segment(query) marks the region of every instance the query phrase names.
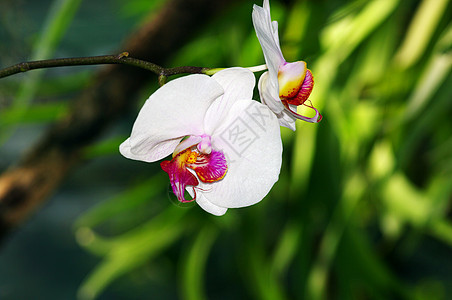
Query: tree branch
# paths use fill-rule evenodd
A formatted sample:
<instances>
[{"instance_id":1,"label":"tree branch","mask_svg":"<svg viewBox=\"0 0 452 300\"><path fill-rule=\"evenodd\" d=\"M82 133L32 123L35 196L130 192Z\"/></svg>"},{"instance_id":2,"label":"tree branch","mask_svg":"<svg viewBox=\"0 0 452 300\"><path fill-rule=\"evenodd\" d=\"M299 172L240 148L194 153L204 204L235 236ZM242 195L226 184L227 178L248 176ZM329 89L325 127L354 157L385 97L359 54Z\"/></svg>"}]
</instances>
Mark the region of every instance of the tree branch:
<instances>
[{"instance_id":1,"label":"tree branch","mask_svg":"<svg viewBox=\"0 0 452 300\"><path fill-rule=\"evenodd\" d=\"M207 68L187 66L169 68L164 68L156 64L146 61L130 57L128 52L123 52L118 55L110 55L86 57L68 58L53 59L25 62L23 62L0 70L0 78L1 78L36 69L70 66L92 65L107 64L122 64L141 68L152 72L160 76L169 76L171 75L189 73L194 74L205 73L211 69Z\"/></svg>"}]
</instances>

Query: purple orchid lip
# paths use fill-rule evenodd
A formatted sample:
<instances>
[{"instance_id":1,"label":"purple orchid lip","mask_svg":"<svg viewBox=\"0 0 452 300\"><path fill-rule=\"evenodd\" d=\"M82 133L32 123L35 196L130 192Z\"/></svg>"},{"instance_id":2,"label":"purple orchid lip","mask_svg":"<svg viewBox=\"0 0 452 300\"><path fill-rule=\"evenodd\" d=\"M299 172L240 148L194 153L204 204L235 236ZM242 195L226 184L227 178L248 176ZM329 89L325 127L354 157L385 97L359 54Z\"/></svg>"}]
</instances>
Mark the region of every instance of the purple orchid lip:
<instances>
[{"instance_id":1,"label":"purple orchid lip","mask_svg":"<svg viewBox=\"0 0 452 300\"><path fill-rule=\"evenodd\" d=\"M226 159L223 152L210 149L209 153L203 153L198 149L199 144L191 145L191 141L197 140L195 136L192 140L190 136L189 138L184 141L190 141L185 144L190 146L184 149L180 149L171 161L164 161L160 164L163 171L168 173L171 185L174 193L180 202L184 203L196 200L196 189L199 184L199 180L205 183L212 183L223 179L227 172L228 168ZM184 193L187 186L191 186L193 189L193 198L188 200L185 197ZM210 147L210 139L203 136L202 139L206 144L208 146L202 146L202 148ZM195 172L190 172L189 168L194 171Z\"/></svg>"},{"instance_id":2,"label":"purple orchid lip","mask_svg":"<svg viewBox=\"0 0 452 300\"><path fill-rule=\"evenodd\" d=\"M196 195L195 188L199 183L198 179L186 168L186 161L190 159L191 152L190 147L178 153L171 161L163 161L160 165L163 171L164 171L168 174L172 189L178 200L183 203L191 202L196 199ZM192 186L194 194L194 198L189 200L185 199L185 190L187 186Z\"/></svg>"},{"instance_id":3,"label":"purple orchid lip","mask_svg":"<svg viewBox=\"0 0 452 300\"><path fill-rule=\"evenodd\" d=\"M299 114L291 110L289 105L286 101L282 101L285 107L285 111L287 112L293 117L297 119L312 123L317 123L321 121L323 117L318 111L318 110L311 105L307 105L306 103L301 104L312 109L316 112L316 115L315 116L310 118Z\"/></svg>"}]
</instances>

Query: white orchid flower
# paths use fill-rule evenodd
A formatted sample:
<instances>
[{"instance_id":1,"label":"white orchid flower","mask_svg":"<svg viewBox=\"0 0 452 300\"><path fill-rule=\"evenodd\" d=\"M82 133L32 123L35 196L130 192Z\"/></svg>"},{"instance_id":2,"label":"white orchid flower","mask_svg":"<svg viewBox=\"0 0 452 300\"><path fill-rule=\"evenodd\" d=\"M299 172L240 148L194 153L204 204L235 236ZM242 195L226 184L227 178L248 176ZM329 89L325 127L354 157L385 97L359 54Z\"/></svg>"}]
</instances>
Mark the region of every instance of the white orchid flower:
<instances>
[{"instance_id":1,"label":"white orchid flower","mask_svg":"<svg viewBox=\"0 0 452 300\"><path fill-rule=\"evenodd\" d=\"M120 153L127 158L149 162L156 162L172 153L172 159L161 163L162 169L168 173L172 189L180 202L196 201L204 210L215 215L223 215L228 209L249 206L261 201L267 194L278 179L282 158L282 146L278 121L274 114L264 105L256 101L251 100L255 83L254 75L248 70L241 68L231 68L219 72L211 77L199 74L182 77L169 82L157 90L145 103L136 120L130 137L120 145ZM186 189L192 198L187 200L184 194Z\"/></svg>"},{"instance_id":2,"label":"white orchid flower","mask_svg":"<svg viewBox=\"0 0 452 300\"><path fill-rule=\"evenodd\" d=\"M263 7L254 5L252 16L253 22L257 36L262 48L268 70L260 78L258 86L259 91L262 102L268 106L277 116L281 125L289 128L295 131L295 120L298 119L313 123L319 122L323 118L318 111L311 105L305 103L309 96L313 88L314 84L313 76L310 70L308 70L305 62L301 61L289 63L284 59L280 46L278 32L278 25L277 21L271 21L269 0L264 0ZM297 105L304 105L315 110L315 116L311 118L297 114Z\"/></svg>"}]
</instances>

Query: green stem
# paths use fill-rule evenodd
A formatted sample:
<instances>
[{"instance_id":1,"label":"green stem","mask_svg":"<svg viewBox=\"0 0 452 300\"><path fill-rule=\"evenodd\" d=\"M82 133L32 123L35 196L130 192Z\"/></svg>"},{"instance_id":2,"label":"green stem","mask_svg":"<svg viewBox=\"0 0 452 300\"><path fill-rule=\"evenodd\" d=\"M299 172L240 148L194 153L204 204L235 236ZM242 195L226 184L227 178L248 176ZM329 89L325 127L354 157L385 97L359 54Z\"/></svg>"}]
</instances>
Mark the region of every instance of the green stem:
<instances>
[{"instance_id":1,"label":"green stem","mask_svg":"<svg viewBox=\"0 0 452 300\"><path fill-rule=\"evenodd\" d=\"M189 66L170 68L164 68L158 65L145 61L130 57L128 52L124 52L118 55L111 55L87 57L54 59L24 62L2 69L0 69L0 78L10 76L18 73L25 72L35 69L69 66L82 65L114 64L121 64L133 66L148 70L163 78L172 75L186 73L196 74L205 73L210 69L206 68Z\"/></svg>"},{"instance_id":2,"label":"green stem","mask_svg":"<svg viewBox=\"0 0 452 300\"><path fill-rule=\"evenodd\" d=\"M254 73L257 72L264 71L268 69L266 64L262 64L264 65L260 65L251 67L243 67ZM207 68L203 68L202 73L208 75L213 75L218 72L225 69L227 68L210 68L212 69Z\"/></svg>"}]
</instances>

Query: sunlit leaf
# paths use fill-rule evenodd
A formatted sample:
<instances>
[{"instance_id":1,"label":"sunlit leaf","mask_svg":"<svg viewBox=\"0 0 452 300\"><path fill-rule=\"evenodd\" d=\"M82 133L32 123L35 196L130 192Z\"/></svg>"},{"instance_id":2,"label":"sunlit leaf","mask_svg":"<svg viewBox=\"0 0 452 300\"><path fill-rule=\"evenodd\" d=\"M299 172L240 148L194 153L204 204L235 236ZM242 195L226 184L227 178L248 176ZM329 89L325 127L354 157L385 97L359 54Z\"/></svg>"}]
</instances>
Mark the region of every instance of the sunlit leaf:
<instances>
[{"instance_id":1,"label":"sunlit leaf","mask_svg":"<svg viewBox=\"0 0 452 300\"><path fill-rule=\"evenodd\" d=\"M397 63L403 68L407 68L414 64L419 58L427 47L429 42L443 15L446 11L446 7L449 1L447 0L438 0L434 1L424 0L418 8L416 14L412 20L405 39L402 44L400 49L396 56Z\"/></svg>"}]
</instances>

